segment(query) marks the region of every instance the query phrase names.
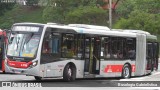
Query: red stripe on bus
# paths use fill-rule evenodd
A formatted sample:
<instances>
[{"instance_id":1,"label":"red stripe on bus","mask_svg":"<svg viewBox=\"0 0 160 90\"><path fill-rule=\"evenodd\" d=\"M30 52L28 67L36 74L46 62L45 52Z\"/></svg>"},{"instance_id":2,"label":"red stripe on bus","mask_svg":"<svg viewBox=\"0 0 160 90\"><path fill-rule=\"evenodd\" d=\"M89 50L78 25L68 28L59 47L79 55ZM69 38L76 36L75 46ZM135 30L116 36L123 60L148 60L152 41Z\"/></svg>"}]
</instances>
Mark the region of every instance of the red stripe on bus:
<instances>
[{"instance_id":1,"label":"red stripe on bus","mask_svg":"<svg viewBox=\"0 0 160 90\"><path fill-rule=\"evenodd\" d=\"M115 72L122 72L123 68L123 65L107 65L104 69L105 74L106 73ZM132 72L135 72L135 65L132 65Z\"/></svg>"},{"instance_id":2,"label":"red stripe on bus","mask_svg":"<svg viewBox=\"0 0 160 90\"><path fill-rule=\"evenodd\" d=\"M132 67L132 72L135 72L136 67L134 66L136 65L131 65Z\"/></svg>"},{"instance_id":3,"label":"red stripe on bus","mask_svg":"<svg viewBox=\"0 0 160 90\"><path fill-rule=\"evenodd\" d=\"M8 65L12 67L19 68L27 68L33 63L31 62L24 62L12 61L7 60Z\"/></svg>"}]
</instances>

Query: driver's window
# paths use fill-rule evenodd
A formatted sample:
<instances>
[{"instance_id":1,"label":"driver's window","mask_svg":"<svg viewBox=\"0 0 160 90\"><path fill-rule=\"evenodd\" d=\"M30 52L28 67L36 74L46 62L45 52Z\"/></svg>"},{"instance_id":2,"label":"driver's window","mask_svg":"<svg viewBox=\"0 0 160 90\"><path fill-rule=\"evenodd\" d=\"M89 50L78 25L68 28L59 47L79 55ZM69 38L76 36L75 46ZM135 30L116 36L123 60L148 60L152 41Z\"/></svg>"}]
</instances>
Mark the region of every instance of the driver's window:
<instances>
[{"instance_id":1,"label":"driver's window","mask_svg":"<svg viewBox=\"0 0 160 90\"><path fill-rule=\"evenodd\" d=\"M41 53L42 51L41 59L41 63L51 62L59 60L60 58L61 53L60 52L60 48L61 44L60 46L61 37L61 33L56 32L57 29L53 28L48 28L45 33L42 46L42 49Z\"/></svg>"},{"instance_id":2,"label":"driver's window","mask_svg":"<svg viewBox=\"0 0 160 90\"><path fill-rule=\"evenodd\" d=\"M43 42L42 53L46 53L55 54L59 53L59 40L60 42L59 37L60 34L59 33L51 32L46 32L46 34Z\"/></svg>"}]
</instances>

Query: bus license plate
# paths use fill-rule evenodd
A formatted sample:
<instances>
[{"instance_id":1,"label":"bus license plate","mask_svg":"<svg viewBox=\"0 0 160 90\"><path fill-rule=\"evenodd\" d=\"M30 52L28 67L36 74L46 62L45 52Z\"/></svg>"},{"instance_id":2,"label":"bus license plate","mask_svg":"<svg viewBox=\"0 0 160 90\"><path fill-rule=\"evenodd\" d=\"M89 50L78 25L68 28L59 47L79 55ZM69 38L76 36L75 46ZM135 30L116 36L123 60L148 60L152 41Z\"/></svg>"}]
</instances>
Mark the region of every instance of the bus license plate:
<instances>
[{"instance_id":1,"label":"bus license plate","mask_svg":"<svg viewBox=\"0 0 160 90\"><path fill-rule=\"evenodd\" d=\"M13 70L15 71L13 72L18 74L22 72L19 70Z\"/></svg>"}]
</instances>

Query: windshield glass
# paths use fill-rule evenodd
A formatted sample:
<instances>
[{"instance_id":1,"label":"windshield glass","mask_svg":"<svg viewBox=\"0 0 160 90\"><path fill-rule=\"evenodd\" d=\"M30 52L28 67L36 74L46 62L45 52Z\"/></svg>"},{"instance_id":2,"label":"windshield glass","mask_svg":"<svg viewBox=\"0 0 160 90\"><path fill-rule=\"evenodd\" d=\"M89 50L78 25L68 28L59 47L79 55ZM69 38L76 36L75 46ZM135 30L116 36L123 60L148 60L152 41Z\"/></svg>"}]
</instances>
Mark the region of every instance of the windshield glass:
<instances>
[{"instance_id":1,"label":"windshield glass","mask_svg":"<svg viewBox=\"0 0 160 90\"><path fill-rule=\"evenodd\" d=\"M14 30L11 34L8 47L7 54L9 56L24 57L31 57L31 58L35 57L36 54L38 49L40 38L41 34L40 36L40 33L34 32L28 32L30 31L25 32L25 33L21 31L22 32L15 31Z\"/></svg>"}]
</instances>

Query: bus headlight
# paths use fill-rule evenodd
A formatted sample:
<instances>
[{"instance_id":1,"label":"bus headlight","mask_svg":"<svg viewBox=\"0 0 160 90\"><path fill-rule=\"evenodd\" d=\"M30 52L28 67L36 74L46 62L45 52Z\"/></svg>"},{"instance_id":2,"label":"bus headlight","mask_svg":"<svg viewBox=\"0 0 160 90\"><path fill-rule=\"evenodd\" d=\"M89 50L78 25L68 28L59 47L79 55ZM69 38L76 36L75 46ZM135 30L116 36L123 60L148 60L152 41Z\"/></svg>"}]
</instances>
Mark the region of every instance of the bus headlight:
<instances>
[{"instance_id":1,"label":"bus headlight","mask_svg":"<svg viewBox=\"0 0 160 90\"><path fill-rule=\"evenodd\" d=\"M34 61L36 62L32 62L32 65L31 63L30 68L35 67L38 63L38 61Z\"/></svg>"},{"instance_id":2,"label":"bus headlight","mask_svg":"<svg viewBox=\"0 0 160 90\"><path fill-rule=\"evenodd\" d=\"M35 66L37 65L37 61L35 62L33 62L32 65Z\"/></svg>"}]
</instances>

